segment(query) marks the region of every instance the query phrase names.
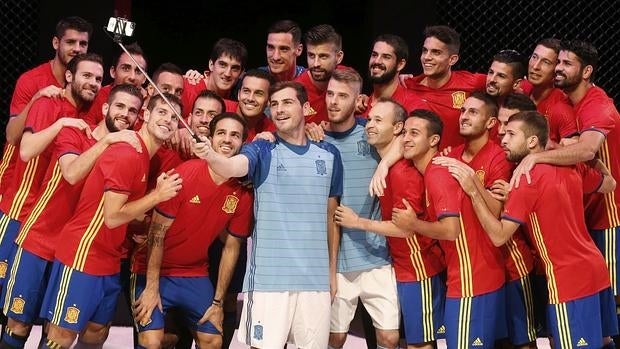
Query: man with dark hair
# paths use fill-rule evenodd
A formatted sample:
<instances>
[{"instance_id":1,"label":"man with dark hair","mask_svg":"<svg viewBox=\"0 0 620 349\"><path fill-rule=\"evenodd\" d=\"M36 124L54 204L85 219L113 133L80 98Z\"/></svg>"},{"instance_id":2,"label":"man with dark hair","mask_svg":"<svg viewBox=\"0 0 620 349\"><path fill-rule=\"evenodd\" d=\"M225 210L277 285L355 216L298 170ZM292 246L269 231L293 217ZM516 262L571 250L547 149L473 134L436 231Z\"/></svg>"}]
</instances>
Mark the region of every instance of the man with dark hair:
<instances>
[{"instance_id":1,"label":"man with dark hair","mask_svg":"<svg viewBox=\"0 0 620 349\"><path fill-rule=\"evenodd\" d=\"M483 90L486 82L486 75L459 70L453 72L452 67L459 61L460 35L452 27L440 25L427 27L424 32L424 41L420 58L423 73L417 76L404 79L404 83L407 88L413 91L426 101L429 108L441 117L444 124L444 129L441 143L442 147L453 147L463 143L463 139L459 135L459 121L460 109L468 96L475 90Z\"/></svg>"},{"instance_id":2,"label":"man with dark hair","mask_svg":"<svg viewBox=\"0 0 620 349\"><path fill-rule=\"evenodd\" d=\"M449 169L469 197L480 223L495 246L502 246L520 226L525 226L530 239L544 262L549 292L547 315L553 348L577 347L614 348L614 343L610 336L618 333L612 289L605 261L588 234L583 214L583 194L598 191L608 192L615 188L615 180L591 169L585 169L580 176L574 167L537 164L531 171L531 180L515 188L511 192L500 219L488 209L482 193L472 180L475 176L472 172L454 168ZM526 156L544 152L549 132L546 118L537 112L528 111L518 113L510 117L502 143L509 161L520 163ZM581 280L577 285L574 281L576 274Z\"/></svg>"},{"instance_id":3,"label":"man with dark hair","mask_svg":"<svg viewBox=\"0 0 620 349\"><path fill-rule=\"evenodd\" d=\"M486 92L490 95L496 97L500 106L503 104L503 99L509 94L517 90L521 82L527 75L527 69L524 58L521 54L514 50L503 50L494 55L490 66L487 73L486 82Z\"/></svg>"},{"instance_id":4,"label":"man with dark hair","mask_svg":"<svg viewBox=\"0 0 620 349\"><path fill-rule=\"evenodd\" d=\"M361 115L366 116L379 98L390 98L402 105L407 112L417 109L423 109L428 108L423 100L414 93L399 85L398 75L406 66L409 53L407 44L404 39L396 35L390 34L382 34L375 39L369 61L368 68L369 79L373 85L373 91L364 106L365 110Z\"/></svg>"},{"instance_id":5,"label":"man with dark hair","mask_svg":"<svg viewBox=\"0 0 620 349\"><path fill-rule=\"evenodd\" d=\"M523 94L513 92L505 97L504 102L499 108L497 119L498 119L498 133L499 137L496 142L501 145L501 139L505 133L505 126L507 125L509 117L521 111L536 111L536 104L527 96Z\"/></svg>"},{"instance_id":6,"label":"man with dark hair","mask_svg":"<svg viewBox=\"0 0 620 349\"><path fill-rule=\"evenodd\" d=\"M211 52L208 64L208 69L202 75L198 74L199 79L189 78L188 76L196 75L194 71L188 71L184 80L184 88L182 99L184 105L183 116L187 116L191 111L191 107L196 97L202 90L207 89L212 91L227 100L237 98L232 93L236 85L246 66L248 53L244 44L236 40L225 38L220 38L214 45Z\"/></svg>"},{"instance_id":7,"label":"man with dark hair","mask_svg":"<svg viewBox=\"0 0 620 349\"><path fill-rule=\"evenodd\" d=\"M122 50L116 58L114 63L110 68L109 73L113 80L111 84L102 87L99 94L92 104L92 107L84 117L84 120L91 125L96 125L105 117L101 113L103 104L107 101L110 92L113 87L120 84L131 84L137 87L142 88L146 78L131 58ZM147 67L147 61L143 50L137 43L133 43L126 46L127 51L129 52L141 68L146 71ZM146 91L143 91L143 95L146 97Z\"/></svg>"},{"instance_id":8,"label":"man with dark hair","mask_svg":"<svg viewBox=\"0 0 620 349\"><path fill-rule=\"evenodd\" d=\"M252 69L247 72L242 79L240 88L238 92L238 101L234 108L227 111L233 111L245 118L248 128L248 135L246 142L253 141L256 135L262 132L276 132L275 126L271 120L265 113L268 107L269 95L269 89L275 82L273 76L264 70L256 69Z\"/></svg>"},{"instance_id":9,"label":"man with dark hair","mask_svg":"<svg viewBox=\"0 0 620 349\"><path fill-rule=\"evenodd\" d=\"M277 82L293 80L299 76L306 70L304 67L296 65L296 60L302 53L303 49L301 29L298 24L290 20L280 20L271 25L267 32L267 38L266 53L268 66L259 67L259 69L267 71L274 77Z\"/></svg>"},{"instance_id":10,"label":"man with dark hair","mask_svg":"<svg viewBox=\"0 0 620 349\"><path fill-rule=\"evenodd\" d=\"M313 123L319 124L324 121L328 121L325 96L327 85L332 74L337 68L342 61L344 54L342 50L342 38L331 25L326 24L322 24L311 28L304 34L305 40L308 69L294 80L301 83L305 87L308 94L309 102L311 109L306 117L306 124Z\"/></svg>"},{"instance_id":11,"label":"man with dark hair","mask_svg":"<svg viewBox=\"0 0 620 349\"><path fill-rule=\"evenodd\" d=\"M301 84L294 82L280 82L270 87L270 103L272 119L277 129L275 143L259 140L244 146L239 155L228 158L214 151L208 141L193 144L197 156L206 160L214 172L226 178L249 176L255 191L256 225L252 238L252 250L244 283L244 302L238 339L255 348L281 348L289 341L301 348L326 348L329 342L330 294L336 292L336 260L339 234L333 220L335 210L342 192L342 164L338 150L328 142L313 142L306 137L304 129L304 113L309 107L305 90ZM291 220L280 213L294 214L297 219ZM303 203L298 200L303 196Z\"/></svg>"},{"instance_id":12,"label":"man with dark hair","mask_svg":"<svg viewBox=\"0 0 620 349\"><path fill-rule=\"evenodd\" d=\"M555 147L555 144L565 144L569 142L577 141L578 137L576 118L575 114L568 98L560 89L554 87L555 70L558 60L558 55L560 47L560 41L557 39L543 39L538 43L529 59L528 68L528 82L533 86L529 96L536 104L538 111L547 118L549 122L550 136L551 143L548 143L548 147Z\"/></svg>"},{"instance_id":13,"label":"man with dark hair","mask_svg":"<svg viewBox=\"0 0 620 349\"><path fill-rule=\"evenodd\" d=\"M92 25L80 17L66 17L57 23L54 37L52 39L52 45L55 51L54 58L22 74L17 80L11 101L8 122L6 128L6 141L0 165L0 197L5 191L13 176L13 172L18 152L15 151L19 144L23 131L26 118L31 107L36 100L42 97L61 97L65 86L65 71L70 60L76 55L86 53L92 31Z\"/></svg>"},{"instance_id":14,"label":"man with dark hair","mask_svg":"<svg viewBox=\"0 0 620 349\"><path fill-rule=\"evenodd\" d=\"M107 116L93 130L90 138L81 130L71 127L62 129L54 141L53 155L46 172L41 191L37 196L33 211L28 217L15 240L17 247L12 256L10 276L1 300L9 320L7 330L2 339L2 343L10 348L23 348L33 323L38 317L42 300L53 259L58 236L63 226L73 213L86 177L99 156L109 145L119 142L127 142L139 148L139 142L134 132L128 130L136 119L142 104L142 96L140 90L133 85L123 84L112 89L108 102L103 107L103 114Z\"/></svg>"}]
</instances>

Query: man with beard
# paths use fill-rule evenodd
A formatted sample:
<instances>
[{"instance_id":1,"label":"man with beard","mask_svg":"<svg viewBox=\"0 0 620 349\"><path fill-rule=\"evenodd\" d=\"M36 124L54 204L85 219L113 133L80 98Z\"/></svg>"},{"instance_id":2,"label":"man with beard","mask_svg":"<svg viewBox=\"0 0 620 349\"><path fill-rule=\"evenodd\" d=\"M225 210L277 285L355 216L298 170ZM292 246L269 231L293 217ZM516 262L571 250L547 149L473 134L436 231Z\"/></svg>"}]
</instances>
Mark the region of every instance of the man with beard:
<instances>
[{"instance_id":1,"label":"man with beard","mask_svg":"<svg viewBox=\"0 0 620 349\"><path fill-rule=\"evenodd\" d=\"M521 81L527 76L527 69L524 62L524 57L516 51L512 50L503 50L494 55L490 66L487 73L486 82L486 93L496 98L499 105L501 106L505 97L509 94L519 89Z\"/></svg>"},{"instance_id":2,"label":"man with beard","mask_svg":"<svg viewBox=\"0 0 620 349\"><path fill-rule=\"evenodd\" d=\"M484 91L487 75L460 70L456 71L451 69L459 61L460 35L453 28L446 26L428 26L424 32L424 41L420 58L423 73L417 76L404 79L405 86L420 96L428 105L430 109L441 117L444 124L442 139L442 147L452 147L462 144L463 140L459 134L459 122L460 110L466 98L474 91Z\"/></svg>"},{"instance_id":3,"label":"man with beard","mask_svg":"<svg viewBox=\"0 0 620 349\"><path fill-rule=\"evenodd\" d=\"M59 132L65 127L73 127L90 134L90 128L80 117L87 111L100 88L103 74L103 66L101 57L95 54L81 54L74 57L69 63L65 76L67 84L62 98L42 97L34 102L29 111L20 145L20 158L17 159L12 180L0 204L0 235L2 239L0 243L0 284L3 284L8 268L8 259L13 248L13 242L21 224L31 212L40 189L53 152L53 142Z\"/></svg>"},{"instance_id":4,"label":"man with beard","mask_svg":"<svg viewBox=\"0 0 620 349\"><path fill-rule=\"evenodd\" d=\"M104 117L102 113L102 106L107 100L111 90L115 86L121 84L131 84L137 87L142 88L146 78L137 66L125 52L121 51L117 57L115 62L110 68L109 73L113 80L111 84L102 87L100 92L93 102L91 107L83 119L90 125L97 125ZM132 43L125 47L145 72L147 68L147 62L146 57L141 47L136 43ZM143 89L143 96L146 96L146 91Z\"/></svg>"},{"instance_id":5,"label":"man with beard","mask_svg":"<svg viewBox=\"0 0 620 349\"><path fill-rule=\"evenodd\" d=\"M547 117L549 123L550 135L548 145L554 148L556 143L564 145L578 139L578 134L575 114L566 95L558 88L554 88L555 68L558 61L558 54L561 42L557 39L542 39L536 46L529 60L528 67L528 78L527 82L532 85L532 89L528 96L535 102L538 112Z\"/></svg>"},{"instance_id":6,"label":"man with beard","mask_svg":"<svg viewBox=\"0 0 620 349\"><path fill-rule=\"evenodd\" d=\"M236 85L246 66L248 53L244 44L238 41L227 38L221 38L213 46L208 64L208 70L201 74L192 70L186 73L184 80L182 99L184 107L182 115L185 117L191 113L191 107L194 101L200 92L207 89L215 93L226 100L236 98L232 93ZM231 110L227 106L226 110Z\"/></svg>"},{"instance_id":7,"label":"man with beard","mask_svg":"<svg viewBox=\"0 0 620 349\"><path fill-rule=\"evenodd\" d=\"M171 172L160 175L156 188L145 195L150 159L161 145L176 130L178 118L160 94L152 98L144 115L146 122L137 133L141 147L141 153L127 143L116 143L106 149L98 159L86 180L74 214L62 229L59 236L63 243L56 246L55 257L40 315L50 321L49 332L41 348L69 348L78 334L84 332L80 341L90 345L102 345L106 339L120 289L119 277L120 263L127 224L158 204L175 196L182 185L178 175ZM180 100L172 95L166 94L179 113L181 109Z\"/></svg>"},{"instance_id":8,"label":"man with beard","mask_svg":"<svg viewBox=\"0 0 620 349\"><path fill-rule=\"evenodd\" d=\"M228 158L213 151L208 141L194 144L196 156L207 160L212 170L226 178L250 176L255 191L256 223L252 238L252 252L244 282L244 303L238 339L255 348L281 348L289 341L301 348L327 348L329 338L330 292L335 292L338 237L333 219L338 200L342 193L342 164L339 151L328 142L313 142L306 137L304 127L304 111L309 108L305 91L301 84L289 81L277 83L270 88L270 103L273 120L277 128L275 143L259 140L244 146L239 155ZM287 218L282 212L296 216L295 221Z\"/></svg>"},{"instance_id":9,"label":"man with beard","mask_svg":"<svg viewBox=\"0 0 620 349\"><path fill-rule=\"evenodd\" d=\"M235 178L225 179L213 172L204 160L192 159L175 168L183 182L183 188L176 197L155 207L149 232L148 249L136 255L133 268L135 283L133 292L136 321L139 325L141 348L159 348L163 337L164 315L171 307L178 307L184 315L183 319L195 331L196 343L202 348L218 348L222 345L223 307L224 297L240 252L241 240L250 235L252 223L252 192ZM243 144L246 133L243 117L233 113L223 113L215 117L211 123L213 131L210 137L215 151L228 157L236 155ZM222 234L226 235L217 279L208 271L210 267L209 256L203 252Z\"/></svg>"},{"instance_id":10,"label":"man with beard","mask_svg":"<svg viewBox=\"0 0 620 349\"><path fill-rule=\"evenodd\" d=\"M90 37L92 33L92 25L80 17L68 17L59 21L56 26L56 31L51 43L55 51L54 58L22 74L17 80L10 105L10 117L6 127L6 141L0 166L0 198L5 191L11 180L18 153L16 149L22 136L25 120L32 104L41 97L61 97L62 91L65 85L65 73L68 63L74 56L87 52Z\"/></svg>"},{"instance_id":11,"label":"man with beard","mask_svg":"<svg viewBox=\"0 0 620 349\"><path fill-rule=\"evenodd\" d=\"M377 37L374 42L372 52L369 61L369 79L373 85L373 91L364 106L365 109L362 115L366 117L378 98L390 98L402 105L407 112L417 109L428 109L427 105L421 98L411 91L399 84L398 75L406 66L409 53L407 44L401 37L391 34L382 34Z\"/></svg>"},{"instance_id":12,"label":"man with beard","mask_svg":"<svg viewBox=\"0 0 620 349\"><path fill-rule=\"evenodd\" d=\"M117 142L127 142L139 148L139 142L134 132L128 130L135 120L142 104L142 96L140 90L132 85L123 84L114 87L102 113L107 116L92 131L90 139L83 131L73 128L63 128L55 139L53 156L46 173L43 188L37 198L34 208L16 238L17 249L12 253L10 277L1 299L8 318L8 327L0 343L1 348L23 348L31 329L33 321L38 318L41 302L47 283L58 235L63 226L73 213L86 177L97 159L108 146Z\"/></svg>"},{"instance_id":13,"label":"man with beard","mask_svg":"<svg viewBox=\"0 0 620 349\"><path fill-rule=\"evenodd\" d=\"M398 331L400 318L396 285L385 238L375 234L367 234L367 231L342 227L338 253L337 280L338 287L332 305L329 348L342 348L346 340L349 328L360 299L371 314L372 321L369 327L374 329L378 345L385 348L394 348L398 346L399 335ZM365 119L355 117L355 106L362 87L362 77L353 69L335 70L326 89L327 112L330 120L325 140L335 145L341 153L344 168L342 204L349 207L362 217L369 219L378 219L380 214L378 202L369 196L365 183L369 181L376 167L378 155L368 144L365 129Z\"/></svg>"},{"instance_id":14,"label":"man with beard","mask_svg":"<svg viewBox=\"0 0 620 349\"><path fill-rule=\"evenodd\" d=\"M525 226L530 239L534 244L545 265L549 293L547 316L553 348L581 347L603 348L615 348L614 342L608 337L618 333L613 296L607 265L588 234L583 214L583 194L600 190L612 192L614 185L608 185L610 178L602 179L600 172L590 171L581 177L572 166L558 166L538 163L531 171L530 180L511 191L500 219L489 210L479 189L472 180L473 174L460 168L450 168L451 173L458 181L471 200L477 217L495 246L502 246L520 226ZM549 131L546 119L537 112L520 112L510 117L502 143L509 161L520 163L527 156L544 152ZM576 276L580 282L575 283Z\"/></svg>"},{"instance_id":15,"label":"man with beard","mask_svg":"<svg viewBox=\"0 0 620 349\"><path fill-rule=\"evenodd\" d=\"M332 74L343 59L344 54L342 50L342 38L331 25L326 24L322 24L309 29L305 34L306 52L308 68L304 73L294 80L300 82L305 88L308 94L308 99L311 109L306 117L306 124L313 123L319 124L324 121L328 121L327 114L327 108L325 100L325 94L328 82Z\"/></svg>"},{"instance_id":16,"label":"man with beard","mask_svg":"<svg viewBox=\"0 0 620 349\"><path fill-rule=\"evenodd\" d=\"M530 173L535 164L542 163L557 165L571 165L599 158L610 171L614 178L620 178L620 116L612 99L608 97L605 91L593 84L593 79L598 63L598 52L590 42L576 41L562 41L558 56L559 62L555 69L555 84L565 92L573 105L580 131L578 142L561 148L530 154L523 159L515 171L511 183L518 187L523 173L530 182ZM620 279L618 266L620 247L616 244L617 236L620 231L620 188L616 187L614 192L606 194L595 193L586 197L585 208L586 224L594 241L605 258L609 271L613 293L616 297L616 302L620 304ZM605 246L616 246L610 249Z\"/></svg>"}]
</instances>

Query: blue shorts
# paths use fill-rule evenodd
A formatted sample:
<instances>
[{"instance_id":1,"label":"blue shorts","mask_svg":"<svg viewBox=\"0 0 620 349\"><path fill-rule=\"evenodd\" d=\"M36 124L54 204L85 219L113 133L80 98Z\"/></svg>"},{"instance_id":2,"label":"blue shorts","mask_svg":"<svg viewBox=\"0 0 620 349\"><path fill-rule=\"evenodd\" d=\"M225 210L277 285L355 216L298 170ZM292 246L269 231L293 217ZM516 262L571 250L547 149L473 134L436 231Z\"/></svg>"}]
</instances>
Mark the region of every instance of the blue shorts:
<instances>
[{"instance_id":1,"label":"blue shorts","mask_svg":"<svg viewBox=\"0 0 620 349\"><path fill-rule=\"evenodd\" d=\"M242 292L244 278L246 270L247 258L247 240L244 239L241 244L240 247L238 259L229 285L227 293L230 294L238 293ZM219 267L224 243L218 238L216 238L211 245L208 252L209 260L209 274L214 286L216 287L219 273Z\"/></svg>"},{"instance_id":2,"label":"blue shorts","mask_svg":"<svg viewBox=\"0 0 620 349\"><path fill-rule=\"evenodd\" d=\"M408 344L420 344L430 342L436 340L436 334L440 326L442 325L445 302L445 286L438 274L425 280L416 282L397 282L397 292L403 318L403 326L406 340Z\"/></svg>"},{"instance_id":3,"label":"blue shorts","mask_svg":"<svg viewBox=\"0 0 620 349\"><path fill-rule=\"evenodd\" d=\"M549 329L549 333L552 338L553 343L552 347L557 348L575 347L584 348L601 348L603 345L603 337L608 336L612 336L618 333L617 319L615 309L615 303L611 288L609 288L592 295L571 301L555 304L549 304L547 307L547 313Z\"/></svg>"},{"instance_id":4,"label":"blue shorts","mask_svg":"<svg viewBox=\"0 0 620 349\"><path fill-rule=\"evenodd\" d=\"M21 223L0 211L0 287L4 285L10 265L9 264L9 260L16 247L14 241L16 238L20 229Z\"/></svg>"},{"instance_id":5,"label":"blue shorts","mask_svg":"<svg viewBox=\"0 0 620 349\"><path fill-rule=\"evenodd\" d=\"M505 293L503 287L501 289L488 293L472 297L453 298L447 297L446 302L444 322L446 329L446 335L447 347L452 348L463 349L468 348L477 349L482 347L489 348L493 347L496 340L502 338L502 335L497 333L503 331L501 327L506 328L502 325L501 312L497 312L500 307L505 307Z\"/></svg>"},{"instance_id":6,"label":"blue shorts","mask_svg":"<svg viewBox=\"0 0 620 349\"><path fill-rule=\"evenodd\" d=\"M4 305L4 312L8 317L27 324L32 324L39 316L42 302L48 282L53 263L39 257L17 246L12 255L10 260L11 270L5 286L2 291L2 296L1 300Z\"/></svg>"},{"instance_id":7,"label":"blue shorts","mask_svg":"<svg viewBox=\"0 0 620 349\"><path fill-rule=\"evenodd\" d=\"M212 304L214 294L213 285L208 277L179 277L161 276L159 284L159 291L163 309L163 314L157 307L152 311L151 320L146 326L136 325L139 332L150 330L154 330L163 329L165 325L164 318L167 311L171 308L177 308L186 320L186 325L190 328L199 332L213 334L220 334L210 321L198 326L198 322L202 317L206 311ZM131 285L133 301L137 300L144 290L146 286L146 279L145 275L132 274L132 285Z\"/></svg>"},{"instance_id":8,"label":"blue shorts","mask_svg":"<svg viewBox=\"0 0 620 349\"><path fill-rule=\"evenodd\" d=\"M620 295L620 276L618 268L618 263L620 263L620 246L618 246L618 235L620 232L620 226L607 229L599 230L590 230L590 234L594 242L602 254L608 269L611 282L611 287L614 295Z\"/></svg>"},{"instance_id":9,"label":"blue shorts","mask_svg":"<svg viewBox=\"0 0 620 349\"><path fill-rule=\"evenodd\" d=\"M41 309L41 317L60 327L77 332L81 332L89 322L105 325L112 321L116 309L116 305L120 290L119 274L104 276L90 275L76 270L63 264L56 260L53 264L50 278Z\"/></svg>"},{"instance_id":10,"label":"blue shorts","mask_svg":"<svg viewBox=\"0 0 620 349\"><path fill-rule=\"evenodd\" d=\"M536 341L536 334L533 292L532 281L529 275L522 278L508 282L505 286L506 294L506 320L509 339L513 345L517 346Z\"/></svg>"}]
</instances>

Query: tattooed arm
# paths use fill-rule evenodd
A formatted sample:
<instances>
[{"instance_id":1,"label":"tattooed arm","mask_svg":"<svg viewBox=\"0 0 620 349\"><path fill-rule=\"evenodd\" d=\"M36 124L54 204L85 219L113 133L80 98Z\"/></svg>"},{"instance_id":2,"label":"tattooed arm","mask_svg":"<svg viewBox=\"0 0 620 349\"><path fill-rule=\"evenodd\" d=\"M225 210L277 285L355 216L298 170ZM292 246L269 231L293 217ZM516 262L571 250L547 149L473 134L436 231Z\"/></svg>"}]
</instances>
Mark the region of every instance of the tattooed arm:
<instances>
[{"instance_id":1,"label":"tattooed arm","mask_svg":"<svg viewBox=\"0 0 620 349\"><path fill-rule=\"evenodd\" d=\"M148 234L147 241L148 246L147 259L146 287L134 304L134 317L139 324L144 325L150 322L152 312L156 305L162 310L161 301L159 295L159 281L160 271L163 255L163 244L165 235L173 220L162 215L154 211Z\"/></svg>"}]
</instances>

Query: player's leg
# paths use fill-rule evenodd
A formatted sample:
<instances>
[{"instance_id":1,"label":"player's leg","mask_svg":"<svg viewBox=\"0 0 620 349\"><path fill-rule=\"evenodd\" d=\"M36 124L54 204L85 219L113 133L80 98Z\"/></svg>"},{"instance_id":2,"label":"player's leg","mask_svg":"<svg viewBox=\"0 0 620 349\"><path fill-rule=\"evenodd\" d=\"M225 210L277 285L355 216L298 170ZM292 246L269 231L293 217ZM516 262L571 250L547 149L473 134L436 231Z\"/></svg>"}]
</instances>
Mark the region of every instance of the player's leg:
<instances>
[{"instance_id":1,"label":"player's leg","mask_svg":"<svg viewBox=\"0 0 620 349\"><path fill-rule=\"evenodd\" d=\"M335 349L342 348L346 340L350 325L355 313L358 303L358 299L361 291L356 281L360 278L362 272L350 272L348 273L337 273L337 282L338 288L332 304L330 316L330 326L329 347Z\"/></svg>"},{"instance_id":2,"label":"player's leg","mask_svg":"<svg viewBox=\"0 0 620 349\"><path fill-rule=\"evenodd\" d=\"M299 348L308 349L323 349L327 347L329 339L330 330L331 298L329 292L305 291L303 292L291 292L292 305L294 312L291 329L289 337L289 342Z\"/></svg>"},{"instance_id":3,"label":"player's leg","mask_svg":"<svg viewBox=\"0 0 620 349\"><path fill-rule=\"evenodd\" d=\"M287 341L291 328L293 316L295 310L292 303L297 297L291 294L295 292L246 292L244 295L244 300L240 324L238 334L239 341L254 348L270 349L273 348L283 348ZM324 320L327 328L327 332L325 344L323 348L327 347L327 342L329 331L329 312L327 316Z\"/></svg>"},{"instance_id":4,"label":"player's leg","mask_svg":"<svg viewBox=\"0 0 620 349\"><path fill-rule=\"evenodd\" d=\"M445 298L445 287L439 274L432 277L418 282L398 282L397 285L399 299L403 316L403 324L405 336L408 348L434 348L436 339L436 334L443 321L443 314Z\"/></svg>"},{"instance_id":5,"label":"player's leg","mask_svg":"<svg viewBox=\"0 0 620 349\"><path fill-rule=\"evenodd\" d=\"M164 337L164 327L165 329L164 313L157 306L152 310L150 321L144 324L139 324L134 320L134 326L138 333L138 346L144 348L161 348ZM146 286L146 279L145 275L132 274L130 280L130 286L132 305L140 297ZM164 278L160 278L160 297L162 301L162 306L165 304L164 297L167 287L167 283ZM168 304L166 304L166 309L168 308Z\"/></svg>"},{"instance_id":6,"label":"player's leg","mask_svg":"<svg viewBox=\"0 0 620 349\"><path fill-rule=\"evenodd\" d=\"M120 274L114 274L116 275L104 276L99 277L100 283L102 290L103 296L86 327L80 334L78 340L78 344L83 344L89 347L95 347L102 346L108 336L112 320L113 320L121 288Z\"/></svg>"}]
</instances>

